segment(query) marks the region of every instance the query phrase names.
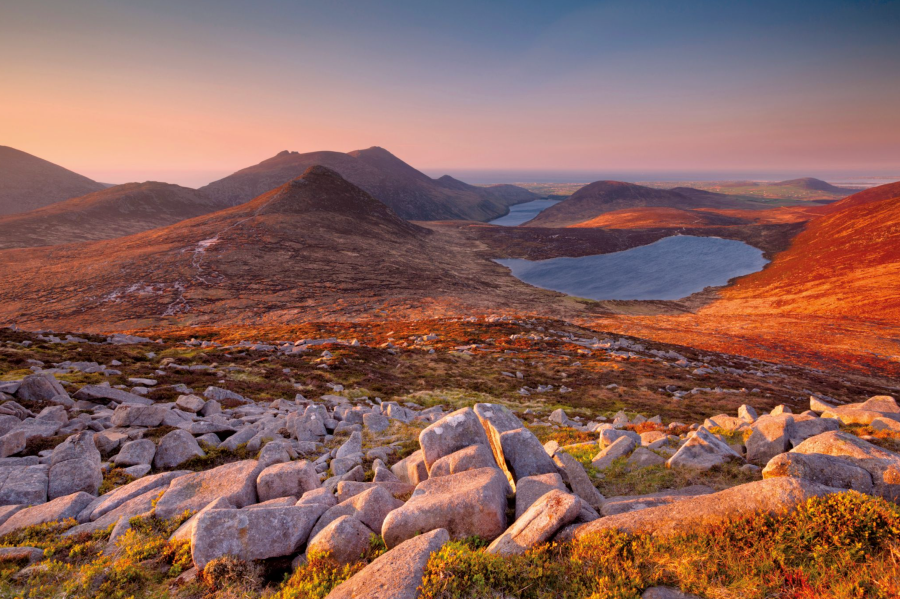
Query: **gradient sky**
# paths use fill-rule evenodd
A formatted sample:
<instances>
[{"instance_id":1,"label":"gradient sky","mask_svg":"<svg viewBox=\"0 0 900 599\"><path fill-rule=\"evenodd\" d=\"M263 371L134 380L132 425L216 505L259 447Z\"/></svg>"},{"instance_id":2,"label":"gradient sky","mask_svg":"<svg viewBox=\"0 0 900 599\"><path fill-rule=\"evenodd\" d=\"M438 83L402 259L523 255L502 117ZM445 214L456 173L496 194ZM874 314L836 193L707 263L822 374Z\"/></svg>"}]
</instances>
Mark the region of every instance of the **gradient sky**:
<instances>
[{"instance_id":1,"label":"gradient sky","mask_svg":"<svg viewBox=\"0 0 900 599\"><path fill-rule=\"evenodd\" d=\"M285 150L350 150L379 144L420 169L690 170L855 169L865 172L900 170L900 1L711 1L441 0L257 0L251 3L226 0L0 0L0 144L24 150L105 182L154 179L197 186Z\"/></svg>"}]
</instances>

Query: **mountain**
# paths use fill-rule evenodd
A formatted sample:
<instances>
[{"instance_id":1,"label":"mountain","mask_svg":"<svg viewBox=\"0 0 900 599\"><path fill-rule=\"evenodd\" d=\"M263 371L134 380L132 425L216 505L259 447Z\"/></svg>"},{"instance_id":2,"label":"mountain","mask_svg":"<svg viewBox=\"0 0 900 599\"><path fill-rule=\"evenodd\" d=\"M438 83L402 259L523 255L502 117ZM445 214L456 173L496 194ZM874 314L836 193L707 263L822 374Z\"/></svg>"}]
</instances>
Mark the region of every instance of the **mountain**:
<instances>
[{"instance_id":1,"label":"mountain","mask_svg":"<svg viewBox=\"0 0 900 599\"><path fill-rule=\"evenodd\" d=\"M793 187L813 191L820 191L835 194L848 194L859 190L834 186L820 179L809 177L776 182L770 185L777 186Z\"/></svg>"},{"instance_id":2,"label":"mountain","mask_svg":"<svg viewBox=\"0 0 900 599\"><path fill-rule=\"evenodd\" d=\"M186 219L216 211L222 207L200 192L177 185L155 182L119 184L81 197L63 201L28 212L0 217L0 249L52 245L120 237L175 223Z\"/></svg>"},{"instance_id":3,"label":"mountain","mask_svg":"<svg viewBox=\"0 0 900 599\"><path fill-rule=\"evenodd\" d=\"M7 146L0 146L0 215L24 212L104 189L104 185L42 159Z\"/></svg>"},{"instance_id":4,"label":"mountain","mask_svg":"<svg viewBox=\"0 0 900 599\"><path fill-rule=\"evenodd\" d=\"M327 167L314 166L295 179L243 204L131 236L95 242L0 251L0 323L84 330L119 330L152 326L207 324L287 323L300 321L372 319L401 313L410 318L425 315L488 313L503 307L518 308L525 302L537 306L555 294L532 288L508 276L503 267L440 234L401 219L392 210Z\"/></svg>"},{"instance_id":5,"label":"mountain","mask_svg":"<svg viewBox=\"0 0 900 599\"><path fill-rule=\"evenodd\" d=\"M725 195L691 188L657 189L629 183L614 181L597 181L578 190L567 199L545 210L522 226L541 227L566 227L583 223L604 214L621 210L631 210L637 208L674 208L679 210L702 208L735 209L751 209L759 206Z\"/></svg>"},{"instance_id":6,"label":"mountain","mask_svg":"<svg viewBox=\"0 0 900 599\"><path fill-rule=\"evenodd\" d=\"M654 228L675 228L744 225L753 222L746 219L697 210L686 210L674 208L635 208L608 212L589 220L569 226L573 228L641 229Z\"/></svg>"},{"instance_id":7,"label":"mountain","mask_svg":"<svg viewBox=\"0 0 900 599\"><path fill-rule=\"evenodd\" d=\"M202 187L201 191L225 205L236 205L247 201L300 175L310 166L321 165L332 169L388 206L402 218L409 220L490 220L506 213L509 205L537 199L537 195L515 186L483 187L472 186L446 176L436 180L415 169L382 148L374 147L347 153L325 151L306 153L284 151L269 159Z\"/></svg>"},{"instance_id":8,"label":"mountain","mask_svg":"<svg viewBox=\"0 0 900 599\"><path fill-rule=\"evenodd\" d=\"M855 319L862 321L882 321L900 325L900 296L896 293L900 280L900 182L864 191L827 207L835 210L808 223L805 229L793 241L788 250L777 255L775 260L762 271L739 279L733 287L723 290L721 299L702 312L708 313L755 313L802 314Z\"/></svg>"}]
</instances>

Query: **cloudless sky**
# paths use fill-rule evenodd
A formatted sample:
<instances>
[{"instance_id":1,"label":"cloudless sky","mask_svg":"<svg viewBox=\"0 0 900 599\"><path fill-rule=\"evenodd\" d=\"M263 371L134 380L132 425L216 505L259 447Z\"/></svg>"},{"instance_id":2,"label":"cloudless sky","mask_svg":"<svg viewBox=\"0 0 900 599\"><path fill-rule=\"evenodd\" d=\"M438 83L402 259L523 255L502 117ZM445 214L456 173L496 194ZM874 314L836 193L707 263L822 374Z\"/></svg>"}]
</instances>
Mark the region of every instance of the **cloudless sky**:
<instances>
[{"instance_id":1,"label":"cloudless sky","mask_svg":"<svg viewBox=\"0 0 900 599\"><path fill-rule=\"evenodd\" d=\"M0 144L15 147L105 182L156 179L198 186L283 151L350 150L380 145L422 170L508 169L717 171L857 169L861 172L900 171L900 1L632 0L595 1L461 0L0 0Z\"/></svg>"}]
</instances>

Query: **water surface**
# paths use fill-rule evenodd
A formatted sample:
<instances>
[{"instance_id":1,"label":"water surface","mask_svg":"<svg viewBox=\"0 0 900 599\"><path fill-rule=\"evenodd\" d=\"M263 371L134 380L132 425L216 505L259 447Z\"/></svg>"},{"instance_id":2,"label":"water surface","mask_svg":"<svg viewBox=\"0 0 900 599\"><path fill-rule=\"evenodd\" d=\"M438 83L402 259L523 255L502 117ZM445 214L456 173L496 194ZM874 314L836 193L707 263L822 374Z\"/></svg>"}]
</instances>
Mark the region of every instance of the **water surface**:
<instances>
[{"instance_id":1,"label":"water surface","mask_svg":"<svg viewBox=\"0 0 900 599\"><path fill-rule=\"evenodd\" d=\"M767 262L762 251L739 241L710 237L672 236L648 245L614 253L573 258L559 258L537 261L518 259L498 259L497 262L509 268L514 276L529 284L579 297L597 300L678 300L710 286L723 286L732 278L761 270Z\"/></svg>"},{"instance_id":2,"label":"water surface","mask_svg":"<svg viewBox=\"0 0 900 599\"><path fill-rule=\"evenodd\" d=\"M489 222L491 224L505 226L516 226L526 222L532 219L544 210L558 203L558 201L552 200L535 200L516 205L510 207L510 212L504 216Z\"/></svg>"}]
</instances>

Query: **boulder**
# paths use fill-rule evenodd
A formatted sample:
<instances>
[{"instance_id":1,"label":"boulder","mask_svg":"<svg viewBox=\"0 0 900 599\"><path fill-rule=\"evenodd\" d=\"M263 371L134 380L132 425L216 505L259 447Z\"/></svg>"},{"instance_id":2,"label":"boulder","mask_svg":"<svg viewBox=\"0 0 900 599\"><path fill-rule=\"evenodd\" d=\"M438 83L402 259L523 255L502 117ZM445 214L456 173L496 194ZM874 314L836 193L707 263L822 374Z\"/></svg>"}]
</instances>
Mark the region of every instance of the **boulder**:
<instances>
[{"instance_id":1,"label":"boulder","mask_svg":"<svg viewBox=\"0 0 900 599\"><path fill-rule=\"evenodd\" d=\"M577 518L581 510L581 500L574 495L558 490L552 490L542 496L500 536L489 545L485 552L502 555L515 555L522 554L535 545L546 542L560 529Z\"/></svg>"},{"instance_id":2,"label":"boulder","mask_svg":"<svg viewBox=\"0 0 900 599\"><path fill-rule=\"evenodd\" d=\"M568 492L560 475L556 473L536 475L520 479L517 486L515 498L516 508L515 517L517 521L525 512L531 506L544 495L554 490Z\"/></svg>"},{"instance_id":3,"label":"boulder","mask_svg":"<svg viewBox=\"0 0 900 599\"><path fill-rule=\"evenodd\" d=\"M297 506L305 505L313 503L317 503L325 506L328 508L332 507L338 503L337 498L325 488L319 488L317 489L305 492L296 503Z\"/></svg>"},{"instance_id":4,"label":"boulder","mask_svg":"<svg viewBox=\"0 0 900 599\"><path fill-rule=\"evenodd\" d=\"M202 457L206 455L192 435L184 430L178 429L168 433L160 439L153 461L153 466L157 469L164 469L173 468L195 457Z\"/></svg>"},{"instance_id":5,"label":"boulder","mask_svg":"<svg viewBox=\"0 0 900 599\"><path fill-rule=\"evenodd\" d=\"M514 430L504 432L499 436L504 466L512 475L514 481L524 477L542 474L553 473L557 471L552 459L547 454L537 437L530 431L524 428L519 428Z\"/></svg>"},{"instance_id":6,"label":"boulder","mask_svg":"<svg viewBox=\"0 0 900 599\"><path fill-rule=\"evenodd\" d=\"M694 532L698 527L718 524L757 513L782 513L790 510L811 498L837 492L832 488L795 478L771 478L741 485L711 494L694 497L690 500L609 516L575 527L569 527L560 533L559 540L567 540L608 529L613 529L632 534L645 533L661 536Z\"/></svg>"},{"instance_id":7,"label":"boulder","mask_svg":"<svg viewBox=\"0 0 900 599\"><path fill-rule=\"evenodd\" d=\"M440 458L466 447L479 444L490 447L486 434L475 412L470 408L464 408L449 414L423 430L418 437L422 449L424 461L429 472L432 464Z\"/></svg>"},{"instance_id":8,"label":"boulder","mask_svg":"<svg viewBox=\"0 0 900 599\"><path fill-rule=\"evenodd\" d=\"M495 468L484 468L426 480L418 486L407 503L387 515L381 530L386 545L391 548L416 535L444 527L455 540L475 535L487 540L493 540L506 529L506 515L507 495L510 490L506 478L500 470Z\"/></svg>"},{"instance_id":9,"label":"boulder","mask_svg":"<svg viewBox=\"0 0 900 599\"><path fill-rule=\"evenodd\" d=\"M27 446L27 438L24 430L13 430L0 437L0 458L5 458L20 452Z\"/></svg>"},{"instance_id":10,"label":"boulder","mask_svg":"<svg viewBox=\"0 0 900 599\"><path fill-rule=\"evenodd\" d=\"M334 456L336 459L349 458L362 454L362 434L358 431L353 431L347 441L342 444L337 450Z\"/></svg>"},{"instance_id":11,"label":"boulder","mask_svg":"<svg viewBox=\"0 0 900 599\"><path fill-rule=\"evenodd\" d=\"M78 492L83 492L96 496L103 479L100 466L101 458L93 440L93 432L81 432L69 437L54 449L51 455L50 462L48 493L48 498L52 499L71 495Z\"/></svg>"},{"instance_id":12,"label":"boulder","mask_svg":"<svg viewBox=\"0 0 900 599\"><path fill-rule=\"evenodd\" d=\"M795 435L794 426L794 417L788 413L774 416L762 416L752 425L751 434L746 438L747 460L751 463L763 466L773 457L788 450L791 438Z\"/></svg>"},{"instance_id":13,"label":"boulder","mask_svg":"<svg viewBox=\"0 0 900 599\"><path fill-rule=\"evenodd\" d=\"M400 482L369 482L347 481L340 481L337 485L337 501L342 502L363 492L375 487L379 487L385 490L397 499L403 499L410 496L415 489L415 487L406 483Z\"/></svg>"},{"instance_id":14,"label":"boulder","mask_svg":"<svg viewBox=\"0 0 900 599\"><path fill-rule=\"evenodd\" d=\"M553 460L565 482L567 482L572 491L589 505L596 510L601 509L605 500L603 496L593 484L584 468L574 457L563 451L557 451L553 456Z\"/></svg>"},{"instance_id":15,"label":"boulder","mask_svg":"<svg viewBox=\"0 0 900 599\"><path fill-rule=\"evenodd\" d=\"M600 449L604 449L620 438L624 437L628 437L632 439L636 445L640 445L642 441L640 435L630 430L623 430L612 428L607 428L600 431L598 442Z\"/></svg>"},{"instance_id":16,"label":"boulder","mask_svg":"<svg viewBox=\"0 0 900 599\"><path fill-rule=\"evenodd\" d=\"M472 445L445 456L435 461L431 468L430 475L432 477L445 476L469 470L490 467L497 467L493 454L488 446L482 445Z\"/></svg>"},{"instance_id":17,"label":"boulder","mask_svg":"<svg viewBox=\"0 0 900 599\"><path fill-rule=\"evenodd\" d=\"M333 520L310 539L305 554L322 553L330 554L333 559L342 565L359 561L369 547L373 531L354 517L345 515Z\"/></svg>"},{"instance_id":18,"label":"boulder","mask_svg":"<svg viewBox=\"0 0 900 599\"><path fill-rule=\"evenodd\" d=\"M900 407L892 396L874 396L861 404L860 409L880 412L885 413L900 414Z\"/></svg>"},{"instance_id":19,"label":"boulder","mask_svg":"<svg viewBox=\"0 0 900 599\"><path fill-rule=\"evenodd\" d=\"M325 510L324 506L316 504L302 506L263 508L251 510L229 509L207 510L198 517L191 536L191 554L195 565L202 570L212 560L229 554L246 561L294 555L307 540L314 523Z\"/></svg>"},{"instance_id":20,"label":"boulder","mask_svg":"<svg viewBox=\"0 0 900 599\"><path fill-rule=\"evenodd\" d=\"M363 423L366 428L373 432L378 433L385 431L390 426L390 422L388 418L382 414L370 413L363 414Z\"/></svg>"},{"instance_id":21,"label":"boulder","mask_svg":"<svg viewBox=\"0 0 900 599\"><path fill-rule=\"evenodd\" d=\"M697 431L693 432L682 446L666 463L669 468L679 467L702 470L706 470L734 459L740 459L739 455L729 446L702 426Z\"/></svg>"},{"instance_id":22,"label":"boulder","mask_svg":"<svg viewBox=\"0 0 900 599\"><path fill-rule=\"evenodd\" d=\"M304 413L295 412L288 415L285 426L291 435L300 441L319 441L327 432L324 425L324 415L318 411L306 409L308 410Z\"/></svg>"},{"instance_id":23,"label":"boulder","mask_svg":"<svg viewBox=\"0 0 900 599\"><path fill-rule=\"evenodd\" d=\"M449 539L449 533L443 529L436 529L401 543L380 556L355 575L338 586L325 599L413 599L417 599L424 574L425 567L431 555L439 550Z\"/></svg>"},{"instance_id":24,"label":"boulder","mask_svg":"<svg viewBox=\"0 0 900 599\"><path fill-rule=\"evenodd\" d=\"M656 493L637 496L608 497L601 511L603 516L608 516L655 507L693 498L697 496L710 494L714 492L712 488L702 485L695 485L684 488L660 491Z\"/></svg>"},{"instance_id":25,"label":"boulder","mask_svg":"<svg viewBox=\"0 0 900 599\"><path fill-rule=\"evenodd\" d=\"M794 446L798 445L806 439L826 432L839 430L840 425L838 420L830 418L823 418L800 415L795 415L794 419L793 432L790 439L790 445Z\"/></svg>"},{"instance_id":26,"label":"boulder","mask_svg":"<svg viewBox=\"0 0 900 599\"><path fill-rule=\"evenodd\" d=\"M814 396L810 396L810 411L820 414L827 411L831 410L836 407L830 403L818 398Z\"/></svg>"},{"instance_id":27,"label":"boulder","mask_svg":"<svg viewBox=\"0 0 900 599\"><path fill-rule=\"evenodd\" d=\"M881 448L851 434L838 431L833 431L809 438L793 449L791 453L806 454L820 454L843 458L864 469L872 476L873 486L873 493L894 501L900 500L900 455Z\"/></svg>"},{"instance_id":28,"label":"boulder","mask_svg":"<svg viewBox=\"0 0 900 599\"><path fill-rule=\"evenodd\" d=\"M250 400L232 391L210 385L203 393L204 398L217 402L228 401L239 404L253 403Z\"/></svg>"},{"instance_id":29,"label":"boulder","mask_svg":"<svg viewBox=\"0 0 900 599\"><path fill-rule=\"evenodd\" d=\"M202 398L196 395L180 395L176 401L175 404L178 408L187 412L194 413L200 412L206 404L206 401Z\"/></svg>"},{"instance_id":30,"label":"boulder","mask_svg":"<svg viewBox=\"0 0 900 599\"><path fill-rule=\"evenodd\" d=\"M69 495L56 498L46 503L27 508L16 512L0 526L0 536L4 535L19 529L44 523L74 518L95 498L91 495L80 491Z\"/></svg>"},{"instance_id":31,"label":"boulder","mask_svg":"<svg viewBox=\"0 0 900 599\"><path fill-rule=\"evenodd\" d=\"M73 399L87 401L94 403L106 404L112 401L136 405L152 405L152 400L115 388L103 385L85 385L74 394Z\"/></svg>"},{"instance_id":32,"label":"boulder","mask_svg":"<svg viewBox=\"0 0 900 599\"><path fill-rule=\"evenodd\" d=\"M843 489L851 489L868 494L873 494L873 484L871 474L866 470L856 465L852 461L839 457L817 453L807 454L790 452L777 455L771 459L762 472L763 478L788 477L799 478L832 487Z\"/></svg>"},{"instance_id":33,"label":"boulder","mask_svg":"<svg viewBox=\"0 0 900 599\"><path fill-rule=\"evenodd\" d=\"M352 516L374 531L381 531L385 518L394 510L402 506L403 502L393 497L388 491L381 487L373 487L330 508L324 513L316 524L311 534L315 536L325 527L333 521L342 516Z\"/></svg>"},{"instance_id":34,"label":"boulder","mask_svg":"<svg viewBox=\"0 0 900 599\"><path fill-rule=\"evenodd\" d=\"M633 438L626 436L621 436L598 453L592 460L592 465L599 470L604 470L610 467L615 460L630 455L635 448L637 444Z\"/></svg>"},{"instance_id":35,"label":"boulder","mask_svg":"<svg viewBox=\"0 0 900 599\"><path fill-rule=\"evenodd\" d=\"M666 464L666 459L646 448L638 446L626 461L626 467L630 469L637 469Z\"/></svg>"},{"instance_id":36,"label":"boulder","mask_svg":"<svg viewBox=\"0 0 900 599\"><path fill-rule=\"evenodd\" d=\"M172 471L142 478L117 488L95 499L77 518L79 522L93 521L116 509L121 505L141 495L154 491L156 496L162 493L174 479L190 474L188 471Z\"/></svg>"},{"instance_id":37,"label":"boulder","mask_svg":"<svg viewBox=\"0 0 900 599\"><path fill-rule=\"evenodd\" d=\"M25 377L14 394L21 400L40 402L47 402L59 395L67 395L66 391L53 375L45 374L33 374Z\"/></svg>"},{"instance_id":38,"label":"boulder","mask_svg":"<svg viewBox=\"0 0 900 599\"><path fill-rule=\"evenodd\" d=\"M756 410L751 406L744 404L738 408L738 418L748 423L753 423L758 419L758 415Z\"/></svg>"},{"instance_id":39,"label":"boulder","mask_svg":"<svg viewBox=\"0 0 900 599\"><path fill-rule=\"evenodd\" d=\"M390 467L392 472L396 476L403 482L416 486L429 477L422 450L418 450Z\"/></svg>"},{"instance_id":40,"label":"boulder","mask_svg":"<svg viewBox=\"0 0 900 599\"><path fill-rule=\"evenodd\" d=\"M118 406L113 413L111 421L112 425L116 427L129 427L133 426L148 427L156 427L162 424L164 418L168 412L170 408L154 405L129 405L127 404Z\"/></svg>"},{"instance_id":41,"label":"boulder","mask_svg":"<svg viewBox=\"0 0 900 599\"><path fill-rule=\"evenodd\" d=\"M321 484L314 466L306 460L278 463L266 467L259 475L257 479L257 493L260 501L267 501L274 498L291 496L300 497L306 492L320 488Z\"/></svg>"},{"instance_id":42,"label":"boulder","mask_svg":"<svg viewBox=\"0 0 900 599\"><path fill-rule=\"evenodd\" d=\"M221 497L228 501L237 509L257 502L256 479L259 473L258 464L255 460L244 460L223 465L206 471L193 473L176 478L158 501L155 510L158 517L167 519L180 514L187 510L198 511L211 502Z\"/></svg>"},{"instance_id":43,"label":"boulder","mask_svg":"<svg viewBox=\"0 0 900 599\"><path fill-rule=\"evenodd\" d=\"M35 505L45 503L48 498L48 478L49 466L42 464L41 465L0 467L0 505Z\"/></svg>"},{"instance_id":44,"label":"boulder","mask_svg":"<svg viewBox=\"0 0 900 599\"><path fill-rule=\"evenodd\" d=\"M156 453L156 446L152 440L148 439L139 439L137 440L128 442L123 445L122 448L113 460L116 465L125 467L144 464L151 464Z\"/></svg>"}]
</instances>

